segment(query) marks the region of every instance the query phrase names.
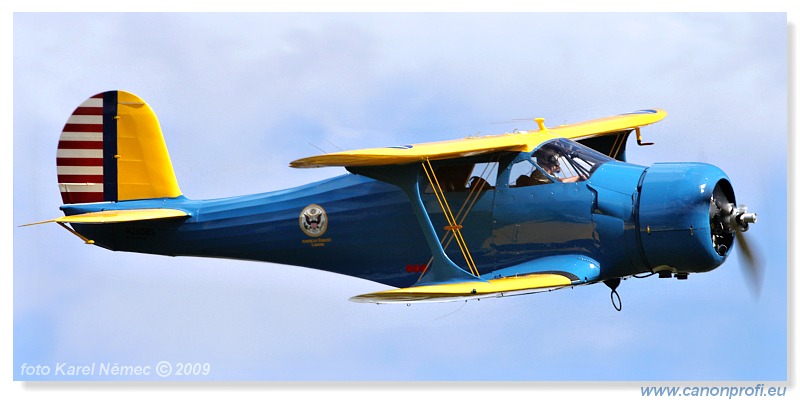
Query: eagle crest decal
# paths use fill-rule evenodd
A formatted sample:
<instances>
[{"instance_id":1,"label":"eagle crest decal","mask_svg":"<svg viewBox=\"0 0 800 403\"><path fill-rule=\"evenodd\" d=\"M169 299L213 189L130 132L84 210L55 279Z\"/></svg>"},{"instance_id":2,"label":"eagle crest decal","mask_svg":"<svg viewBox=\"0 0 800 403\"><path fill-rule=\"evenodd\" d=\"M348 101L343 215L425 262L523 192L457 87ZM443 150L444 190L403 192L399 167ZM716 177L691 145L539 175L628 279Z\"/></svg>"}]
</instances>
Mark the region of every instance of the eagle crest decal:
<instances>
[{"instance_id":1,"label":"eagle crest decal","mask_svg":"<svg viewBox=\"0 0 800 403\"><path fill-rule=\"evenodd\" d=\"M328 224L328 220L326 212L320 205L313 204L304 208L299 217L299 224L302 231L307 235L313 237L318 237L324 234L327 229Z\"/></svg>"}]
</instances>

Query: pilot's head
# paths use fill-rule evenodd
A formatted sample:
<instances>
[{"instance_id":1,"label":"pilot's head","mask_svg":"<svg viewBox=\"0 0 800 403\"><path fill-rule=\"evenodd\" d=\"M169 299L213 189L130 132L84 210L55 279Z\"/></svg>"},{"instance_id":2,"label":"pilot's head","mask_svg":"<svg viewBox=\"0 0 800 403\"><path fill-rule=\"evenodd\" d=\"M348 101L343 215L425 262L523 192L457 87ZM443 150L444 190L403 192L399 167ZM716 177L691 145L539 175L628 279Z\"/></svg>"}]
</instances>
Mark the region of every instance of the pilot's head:
<instances>
[{"instance_id":1,"label":"pilot's head","mask_svg":"<svg viewBox=\"0 0 800 403\"><path fill-rule=\"evenodd\" d=\"M551 150L540 150L537 154L537 163L550 174L555 174L561 172L560 165L558 161L558 155L555 151Z\"/></svg>"}]
</instances>

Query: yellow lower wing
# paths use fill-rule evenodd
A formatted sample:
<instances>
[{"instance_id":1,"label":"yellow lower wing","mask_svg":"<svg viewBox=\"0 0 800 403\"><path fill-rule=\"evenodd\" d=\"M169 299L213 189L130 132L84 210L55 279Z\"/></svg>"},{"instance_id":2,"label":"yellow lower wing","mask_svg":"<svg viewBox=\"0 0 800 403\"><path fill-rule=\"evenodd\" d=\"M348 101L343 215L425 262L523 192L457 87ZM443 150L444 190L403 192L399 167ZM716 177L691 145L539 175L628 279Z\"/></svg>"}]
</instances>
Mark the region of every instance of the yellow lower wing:
<instances>
[{"instance_id":1,"label":"yellow lower wing","mask_svg":"<svg viewBox=\"0 0 800 403\"><path fill-rule=\"evenodd\" d=\"M355 302L386 303L435 302L441 302L500 296L533 290L564 287L572 284L570 279L563 275L547 273L549 274L531 274L522 276L498 278L482 282L475 281L416 286L360 295L350 298Z\"/></svg>"}]
</instances>

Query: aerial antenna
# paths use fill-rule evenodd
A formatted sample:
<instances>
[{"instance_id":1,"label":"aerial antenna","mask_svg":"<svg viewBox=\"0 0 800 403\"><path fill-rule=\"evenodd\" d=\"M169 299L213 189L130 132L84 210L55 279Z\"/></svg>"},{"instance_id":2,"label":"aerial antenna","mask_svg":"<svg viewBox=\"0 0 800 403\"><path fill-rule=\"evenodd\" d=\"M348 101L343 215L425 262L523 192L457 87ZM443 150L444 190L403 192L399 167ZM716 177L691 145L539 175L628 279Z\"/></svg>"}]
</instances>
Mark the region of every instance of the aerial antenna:
<instances>
[{"instance_id":1,"label":"aerial antenna","mask_svg":"<svg viewBox=\"0 0 800 403\"><path fill-rule=\"evenodd\" d=\"M463 304L455 310L449 313L439 317L434 320L439 320L452 315L458 312L459 311L467 304L468 300L465 299Z\"/></svg>"},{"instance_id":2,"label":"aerial antenna","mask_svg":"<svg viewBox=\"0 0 800 403\"><path fill-rule=\"evenodd\" d=\"M312 143L308 143L308 144L321 151L322 152L327 154L328 152L315 145Z\"/></svg>"},{"instance_id":3,"label":"aerial antenna","mask_svg":"<svg viewBox=\"0 0 800 403\"><path fill-rule=\"evenodd\" d=\"M334 147L340 151L344 151L344 150L337 146L337 145L326 139L323 139L327 142Z\"/></svg>"}]
</instances>

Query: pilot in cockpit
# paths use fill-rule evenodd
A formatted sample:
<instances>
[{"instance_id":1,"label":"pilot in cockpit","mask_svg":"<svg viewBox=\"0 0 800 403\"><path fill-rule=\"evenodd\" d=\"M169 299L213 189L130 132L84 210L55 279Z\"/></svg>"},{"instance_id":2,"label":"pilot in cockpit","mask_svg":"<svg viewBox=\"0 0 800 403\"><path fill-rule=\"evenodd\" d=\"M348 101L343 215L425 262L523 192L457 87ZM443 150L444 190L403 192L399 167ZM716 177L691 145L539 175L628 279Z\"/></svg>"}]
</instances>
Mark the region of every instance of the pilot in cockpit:
<instances>
[{"instance_id":1,"label":"pilot in cockpit","mask_svg":"<svg viewBox=\"0 0 800 403\"><path fill-rule=\"evenodd\" d=\"M569 176L563 175L559 160L559 156L556 151L547 149L541 149L535 153L537 163L541 167L551 176L560 181L566 183L571 183L576 182L581 179L579 175ZM543 176L539 171L534 171L531 176L534 181L540 181L545 180L549 182L549 179L543 178L538 178L535 176Z\"/></svg>"}]
</instances>

